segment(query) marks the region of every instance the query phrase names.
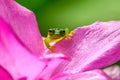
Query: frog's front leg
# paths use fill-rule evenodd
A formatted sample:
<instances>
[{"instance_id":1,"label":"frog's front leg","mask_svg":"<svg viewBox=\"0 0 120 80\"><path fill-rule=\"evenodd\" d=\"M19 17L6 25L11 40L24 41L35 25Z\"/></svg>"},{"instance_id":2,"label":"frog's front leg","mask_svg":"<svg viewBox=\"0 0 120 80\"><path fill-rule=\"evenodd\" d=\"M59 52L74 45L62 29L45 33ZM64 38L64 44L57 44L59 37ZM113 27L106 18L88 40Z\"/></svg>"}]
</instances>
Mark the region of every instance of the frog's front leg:
<instances>
[{"instance_id":1,"label":"frog's front leg","mask_svg":"<svg viewBox=\"0 0 120 80\"><path fill-rule=\"evenodd\" d=\"M72 39L72 37L75 33L76 32L72 31L67 35L66 34L66 38L71 39Z\"/></svg>"},{"instance_id":2,"label":"frog's front leg","mask_svg":"<svg viewBox=\"0 0 120 80\"><path fill-rule=\"evenodd\" d=\"M47 37L44 41L45 44L48 49L53 53L54 53L54 46L52 46L50 45L50 41Z\"/></svg>"}]
</instances>

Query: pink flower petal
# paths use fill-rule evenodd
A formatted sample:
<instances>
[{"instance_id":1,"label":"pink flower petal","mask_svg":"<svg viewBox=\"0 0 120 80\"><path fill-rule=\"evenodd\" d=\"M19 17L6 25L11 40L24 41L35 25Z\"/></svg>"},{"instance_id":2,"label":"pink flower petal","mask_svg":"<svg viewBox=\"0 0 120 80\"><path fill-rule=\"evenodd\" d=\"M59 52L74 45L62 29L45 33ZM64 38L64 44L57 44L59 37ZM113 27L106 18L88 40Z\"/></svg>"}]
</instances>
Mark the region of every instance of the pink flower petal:
<instances>
[{"instance_id":1,"label":"pink flower petal","mask_svg":"<svg viewBox=\"0 0 120 80\"><path fill-rule=\"evenodd\" d=\"M2 16L4 20L12 26L12 28L17 35L20 40L24 43L26 47L36 55L42 55L44 51L44 48L41 35L40 35L36 19L33 13L34 12L32 12L29 10L23 7L17 3L13 0L0 0L0 16Z\"/></svg>"},{"instance_id":2,"label":"pink flower petal","mask_svg":"<svg viewBox=\"0 0 120 80\"><path fill-rule=\"evenodd\" d=\"M39 59L36 57L30 54L30 52L25 48L24 47L19 41L16 37L14 33L10 28L11 28L8 24L7 25L1 17L0 20L0 43L1 41L0 46L0 65L6 69L11 74L14 79L24 80L45 79L49 79L58 65L64 60L66 60L65 56L60 54L52 54L45 56L44 57Z\"/></svg>"},{"instance_id":3,"label":"pink flower petal","mask_svg":"<svg viewBox=\"0 0 120 80\"><path fill-rule=\"evenodd\" d=\"M116 65L112 66L109 67L104 69L104 72L109 76L113 79L111 80L120 80L120 67Z\"/></svg>"},{"instance_id":4,"label":"pink flower petal","mask_svg":"<svg viewBox=\"0 0 120 80\"><path fill-rule=\"evenodd\" d=\"M49 78L53 76L53 74L52 76L53 72L57 69L55 68L58 67L61 62L65 60L68 60L66 57L61 54L53 54L45 56L42 60L45 62L46 62L46 66L42 72L42 73L39 74L36 80L40 79L45 80L49 80ZM51 56L52 56L52 57L51 58Z\"/></svg>"},{"instance_id":5,"label":"pink flower petal","mask_svg":"<svg viewBox=\"0 0 120 80\"><path fill-rule=\"evenodd\" d=\"M66 55L71 58L71 61L69 62L62 62L61 65L57 68L60 69L56 71L56 73L59 72L63 71L67 71L72 73L76 73L76 72L89 70L98 68L102 68L111 64L114 63L120 59L120 21L113 21L109 22L97 22L91 25L76 29L75 32L76 33L72 38L71 40L65 39L55 45L55 51L59 53L62 53Z\"/></svg>"},{"instance_id":6,"label":"pink flower petal","mask_svg":"<svg viewBox=\"0 0 120 80\"><path fill-rule=\"evenodd\" d=\"M59 75L61 76L54 77L53 79L50 80L111 80L105 73L100 70L93 70L84 72L80 73L77 73L69 75L63 76Z\"/></svg>"},{"instance_id":7,"label":"pink flower petal","mask_svg":"<svg viewBox=\"0 0 120 80\"><path fill-rule=\"evenodd\" d=\"M84 73L79 73L69 77L68 80L111 80L108 76L101 71L99 70L91 70L93 71L82 72Z\"/></svg>"},{"instance_id":8,"label":"pink flower petal","mask_svg":"<svg viewBox=\"0 0 120 80\"><path fill-rule=\"evenodd\" d=\"M27 77L29 80L33 80L37 75L39 73L43 70L46 64L42 61L38 60L35 56L31 55L30 52L25 49L23 45L21 45L18 39L17 40L14 34L11 30L9 26L3 21L4 20L0 18L0 60L1 58L0 62L0 66L1 64L3 68L4 67L13 77L15 79L23 77Z\"/></svg>"},{"instance_id":9,"label":"pink flower petal","mask_svg":"<svg viewBox=\"0 0 120 80\"><path fill-rule=\"evenodd\" d=\"M9 73L2 67L0 65L0 80L13 80L13 79Z\"/></svg>"}]
</instances>

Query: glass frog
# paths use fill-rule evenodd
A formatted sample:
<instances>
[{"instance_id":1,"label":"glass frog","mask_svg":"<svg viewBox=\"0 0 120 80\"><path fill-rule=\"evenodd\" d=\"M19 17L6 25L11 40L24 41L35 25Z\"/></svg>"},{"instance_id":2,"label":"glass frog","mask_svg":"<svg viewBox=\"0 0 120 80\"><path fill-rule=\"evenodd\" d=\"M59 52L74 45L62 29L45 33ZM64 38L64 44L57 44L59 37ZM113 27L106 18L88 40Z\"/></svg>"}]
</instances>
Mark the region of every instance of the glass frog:
<instances>
[{"instance_id":1,"label":"glass frog","mask_svg":"<svg viewBox=\"0 0 120 80\"><path fill-rule=\"evenodd\" d=\"M70 32L68 28L62 29L52 28L54 29L49 29L48 32L47 36L44 40L44 42L47 48L52 51L53 54L54 52L54 46L51 46L50 43L56 43L64 39L65 38L71 39L71 37L76 33L73 31Z\"/></svg>"}]
</instances>

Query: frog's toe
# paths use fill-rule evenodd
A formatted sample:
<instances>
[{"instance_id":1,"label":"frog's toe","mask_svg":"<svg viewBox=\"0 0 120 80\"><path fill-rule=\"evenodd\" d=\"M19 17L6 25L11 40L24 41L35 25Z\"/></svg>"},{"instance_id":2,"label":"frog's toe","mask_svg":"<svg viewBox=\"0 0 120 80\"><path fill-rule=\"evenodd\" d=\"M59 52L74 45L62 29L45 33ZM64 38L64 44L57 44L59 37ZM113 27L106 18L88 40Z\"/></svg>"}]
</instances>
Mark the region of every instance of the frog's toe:
<instances>
[{"instance_id":1,"label":"frog's toe","mask_svg":"<svg viewBox=\"0 0 120 80\"><path fill-rule=\"evenodd\" d=\"M55 53L54 48L54 46L51 46L50 49L52 53Z\"/></svg>"},{"instance_id":2,"label":"frog's toe","mask_svg":"<svg viewBox=\"0 0 120 80\"><path fill-rule=\"evenodd\" d=\"M67 37L68 39L72 39L72 36L76 33L73 31L71 31L69 35Z\"/></svg>"}]
</instances>

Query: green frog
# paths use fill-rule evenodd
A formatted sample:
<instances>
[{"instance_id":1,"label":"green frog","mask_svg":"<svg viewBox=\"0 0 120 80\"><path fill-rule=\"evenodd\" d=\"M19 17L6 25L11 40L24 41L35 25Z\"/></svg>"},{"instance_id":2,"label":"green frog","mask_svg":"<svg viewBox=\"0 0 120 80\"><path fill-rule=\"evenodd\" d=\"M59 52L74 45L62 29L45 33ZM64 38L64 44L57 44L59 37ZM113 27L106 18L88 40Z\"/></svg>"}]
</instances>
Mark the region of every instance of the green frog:
<instances>
[{"instance_id":1,"label":"green frog","mask_svg":"<svg viewBox=\"0 0 120 80\"><path fill-rule=\"evenodd\" d=\"M52 28L54 29L49 29L48 32L47 36L44 40L44 42L47 48L53 52L54 54L54 46L51 46L50 43L56 43L64 39L65 38L71 39L71 37L76 33L73 31L69 32L71 31L67 28L63 29Z\"/></svg>"}]
</instances>

